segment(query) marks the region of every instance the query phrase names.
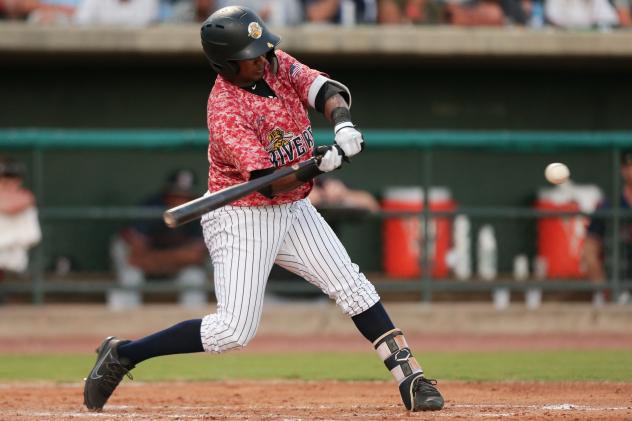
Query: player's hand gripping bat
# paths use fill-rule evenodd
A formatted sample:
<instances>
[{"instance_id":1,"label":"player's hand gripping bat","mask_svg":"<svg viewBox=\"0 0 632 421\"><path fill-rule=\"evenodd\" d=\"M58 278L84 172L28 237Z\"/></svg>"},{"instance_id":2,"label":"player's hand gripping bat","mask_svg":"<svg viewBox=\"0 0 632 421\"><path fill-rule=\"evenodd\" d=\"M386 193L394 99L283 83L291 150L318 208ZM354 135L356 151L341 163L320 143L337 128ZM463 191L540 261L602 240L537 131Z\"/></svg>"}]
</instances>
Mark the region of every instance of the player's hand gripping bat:
<instances>
[{"instance_id":1,"label":"player's hand gripping bat","mask_svg":"<svg viewBox=\"0 0 632 421\"><path fill-rule=\"evenodd\" d=\"M164 212L163 219L166 225L173 228L194 220L211 211L226 205L252 193L258 191L287 176L295 173L310 166L318 166L320 159L328 147L320 146L315 152L313 157L305 161L286 167L284 167L272 173L246 182L231 186L211 194L207 196L203 196L168 210Z\"/></svg>"}]
</instances>

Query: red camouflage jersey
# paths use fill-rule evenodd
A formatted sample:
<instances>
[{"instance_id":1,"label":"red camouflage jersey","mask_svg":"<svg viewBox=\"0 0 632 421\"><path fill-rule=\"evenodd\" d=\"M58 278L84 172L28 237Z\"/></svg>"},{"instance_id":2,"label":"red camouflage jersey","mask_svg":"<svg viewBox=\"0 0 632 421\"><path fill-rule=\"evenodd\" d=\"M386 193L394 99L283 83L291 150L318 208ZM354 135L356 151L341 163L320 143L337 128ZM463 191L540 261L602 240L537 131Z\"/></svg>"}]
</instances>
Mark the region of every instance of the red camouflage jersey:
<instances>
[{"instance_id":1,"label":"red camouflage jersey","mask_svg":"<svg viewBox=\"0 0 632 421\"><path fill-rule=\"evenodd\" d=\"M262 77L275 93L276 98L261 97L234 85L219 74L209 96L207 110L207 121L209 132L208 160L210 165L208 188L211 193L249 180L251 171L290 165L309 159L313 155L314 139L307 112L308 96L311 85L321 73L306 66L281 50L276 50L279 65L277 73L273 75L268 64ZM262 206L289 203L307 197L314 182L307 182L289 192L281 193L270 199L259 193L254 193L230 204L236 206Z\"/></svg>"}]
</instances>

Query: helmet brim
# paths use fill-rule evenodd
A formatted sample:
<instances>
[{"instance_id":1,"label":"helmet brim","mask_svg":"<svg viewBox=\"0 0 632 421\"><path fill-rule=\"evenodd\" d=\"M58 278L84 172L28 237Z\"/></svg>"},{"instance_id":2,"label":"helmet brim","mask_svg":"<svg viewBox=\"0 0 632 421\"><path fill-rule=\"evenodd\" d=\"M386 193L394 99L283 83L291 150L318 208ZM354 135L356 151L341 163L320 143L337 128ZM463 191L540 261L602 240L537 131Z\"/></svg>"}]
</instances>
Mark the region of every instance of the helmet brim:
<instances>
[{"instance_id":1,"label":"helmet brim","mask_svg":"<svg viewBox=\"0 0 632 421\"><path fill-rule=\"evenodd\" d=\"M268 32L257 39L250 43L247 47L232 55L228 60L237 60L235 61L253 59L266 54L269 51L275 48L280 42L280 37L272 33Z\"/></svg>"}]
</instances>

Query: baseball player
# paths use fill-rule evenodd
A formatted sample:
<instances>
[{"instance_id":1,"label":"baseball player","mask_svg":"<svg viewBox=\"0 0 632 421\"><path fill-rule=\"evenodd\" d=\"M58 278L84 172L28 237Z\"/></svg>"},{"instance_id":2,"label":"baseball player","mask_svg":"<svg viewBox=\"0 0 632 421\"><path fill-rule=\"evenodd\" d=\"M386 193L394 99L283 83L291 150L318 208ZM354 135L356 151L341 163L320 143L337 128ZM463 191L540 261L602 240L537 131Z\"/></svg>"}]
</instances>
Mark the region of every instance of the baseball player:
<instances>
[{"instance_id":1,"label":"baseball player","mask_svg":"<svg viewBox=\"0 0 632 421\"><path fill-rule=\"evenodd\" d=\"M97 348L97 360L85 381L84 403L91 410L101 410L122 378L140 362L161 355L198 352L218 353L245 347L254 336L260 321L266 281L274 263L301 276L321 289L350 317L363 336L369 340L397 381L404 405L410 411L440 410L445 402L436 387L436 381L425 378L422 368L412 355L402 331L395 327L382 305L374 287L352 261L336 236L307 198L315 176L340 168L344 157L350 158L362 151L363 137L353 124L350 115L351 95L346 86L307 66L277 48L281 38L269 31L259 16L247 7L231 6L216 11L202 25L201 36L204 52L218 76L208 100L207 119L209 134L208 160L210 164L208 188L210 192L268 174L279 168L309 159L314 153L314 140L307 112L308 106L322 113L334 126L335 142L323 152L318 165L285 177L264 189L204 215L201 222L206 243L213 263L217 311L200 319L185 321L146 337L132 341L109 337Z\"/></svg>"}]
</instances>

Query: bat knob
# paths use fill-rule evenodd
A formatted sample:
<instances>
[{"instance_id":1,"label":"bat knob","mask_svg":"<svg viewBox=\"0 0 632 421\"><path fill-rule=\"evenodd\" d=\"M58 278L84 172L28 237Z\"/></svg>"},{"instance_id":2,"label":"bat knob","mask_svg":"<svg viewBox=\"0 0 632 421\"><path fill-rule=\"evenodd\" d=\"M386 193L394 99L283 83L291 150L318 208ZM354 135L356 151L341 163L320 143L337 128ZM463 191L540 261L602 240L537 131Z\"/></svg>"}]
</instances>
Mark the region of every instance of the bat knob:
<instances>
[{"instance_id":1,"label":"bat knob","mask_svg":"<svg viewBox=\"0 0 632 421\"><path fill-rule=\"evenodd\" d=\"M177 225L174 215L168 211L165 211L163 215L163 219L166 225L171 228L175 228Z\"/></svg>"}]
</instances>

